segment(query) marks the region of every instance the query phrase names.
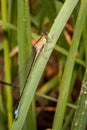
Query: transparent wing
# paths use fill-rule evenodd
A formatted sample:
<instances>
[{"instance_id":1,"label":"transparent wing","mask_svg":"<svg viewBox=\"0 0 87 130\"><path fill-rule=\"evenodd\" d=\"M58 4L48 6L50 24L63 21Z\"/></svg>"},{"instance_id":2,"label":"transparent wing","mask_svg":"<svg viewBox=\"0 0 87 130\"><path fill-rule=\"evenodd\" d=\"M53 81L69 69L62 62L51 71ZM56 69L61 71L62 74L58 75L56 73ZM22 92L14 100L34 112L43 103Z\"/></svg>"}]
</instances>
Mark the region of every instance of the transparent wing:
<instances>
[{"instance_id":1,"label":"transparent wing","mask_svg":"<svg viewBox=\"0 0 87 130\"><path fill-rule=\"evenodd\" d=\"M20 99L20 95L21 95L24 88L26 84L27 80L28 77L31 70L31 69L33 62L35 54L33 52L31 56L29 56L29 57L23 66L21 70L18 74L13 83L12 84L12 93L13 97L15 100L19 100ZM20 82L20 76L22 80ZM21 91L20 92L20 90L21 90Z\"/></svg>"}]
</instances>

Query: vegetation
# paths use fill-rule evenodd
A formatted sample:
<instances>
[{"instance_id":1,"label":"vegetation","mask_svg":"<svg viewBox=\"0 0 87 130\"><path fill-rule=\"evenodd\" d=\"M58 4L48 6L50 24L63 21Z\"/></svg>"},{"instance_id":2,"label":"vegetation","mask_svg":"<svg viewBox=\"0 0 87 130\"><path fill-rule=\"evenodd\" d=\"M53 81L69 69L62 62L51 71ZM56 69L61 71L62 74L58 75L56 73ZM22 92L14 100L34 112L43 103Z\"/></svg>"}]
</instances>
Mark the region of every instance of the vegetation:
<instances>
[{"instance_id":1,"label":"vegetation","mask_svg":"<svg viewBox=\"0 0 87 130\"><path fill-rule=\"evenodd\" d=\"M23 130L44 130L50 128L53 130L85 130L87 122L87 44L87 24L86 20L87 16L87 0L74 0L76 1L68 0L65 1L61 0L28 0L6 0L1 0L0 27L1 25L0 32L0 77L0 81L3 80L8 83L13 83L12 86L0 84L0 118L0 129L3 130ZM41 51L34 64L32 65L34 55L33 45L38 39L42 31L48 32L48 36L46 44ZM21 97L19 103L16 101L20 98L15 94L14 85L19 91L18 87L20 87L20 93ZM19 110L18 117L15 121L14 116L14 111L18 104ZM16 79L15 78L18 71L19 73ZM28 78L26 83L26 77ZM4 71L4 76L2 75ZM13 98L16 97L16 99Z\"/></svg>"}]
</instances>

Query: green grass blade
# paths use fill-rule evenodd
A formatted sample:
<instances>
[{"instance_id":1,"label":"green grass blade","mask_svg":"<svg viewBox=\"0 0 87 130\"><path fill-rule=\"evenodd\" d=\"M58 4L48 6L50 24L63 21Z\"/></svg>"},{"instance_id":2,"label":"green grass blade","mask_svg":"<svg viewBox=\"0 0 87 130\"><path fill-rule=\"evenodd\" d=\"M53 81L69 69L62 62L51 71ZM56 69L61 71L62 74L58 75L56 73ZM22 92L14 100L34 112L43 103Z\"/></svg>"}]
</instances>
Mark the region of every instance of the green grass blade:
<instances>
[{"instance_id":1,"label":"green grass blade","mask_svg":"<svg viewBox=\"0 0 87 130\"><path fill-rule=\"evenodd\" d=\"M19 53L19 70L21 70L22 66L25 65L27 64L25 64L28 59L29 61L29 58L32 53L32 49L31 38L31 27L30 22L31 24L29 10L29 5L28 1L24 0L18 0L17 5L18 3L18 37ZM35 118L32 119L32 114L33 113L36 111L34 109L31 105L31 108L28 113L24 126L28 127L26 128L27 130L29 126L31 130L32 129L32 130L35 129L35 123L36 125L35 120L36 122ZM28 66L27 70L26 68L25 70L23 74L24 75L20 75L20 81L22 85L20 85L21 92L21 94L24 86L25 80L27 76L26 75L28 74L30 67L30 66L32 62L32 59L30 59L30 61L27 62L30 63L30 65L29 63L26 67ZM29 120L28 120L29 117L31 119L33 120ZM31 113L31 109L32 111ZM34 117L34 113L33 115ZM32 128L31 127L32 125Z\"/></svg>"},{"instance_id":2,"label":"green grass blade","mask_svg":"<svg viewBox=\"0 0 87 130\"><path fill-rule=\"evenodd\" d=\"M17 27L14 25L4 21L0 20L0 25L6 27L6 28L9 27L7 28L12 29L16 31L17 31Z\"/></svg>"},{"instance_id":3,"label":"green grass blade","mask_svg":"<svg viewBox=\"0 0 87 130\"><path fill-rule=\"evenodd\" d=\"M83 36L84 44L85 56L86 66L87 64L87 22L85 21L83 32Z\"/></svg>"},{"instance_id":4,"label":"green grass blade","mask_svg":"<svg viewBox=\"0 0 87 130\"><path fill-rule=\"evenodd\" d=\"M54 87L55 89L55 85L56 87L59 83L60 81L60 77L59 79L58 75L55 76L50 79L52 80L50 80L37 91L40 93L45 94L52 90Z\"/></svg>"},{"instance_id":5,"label":"green grass blade","mask_svg":"<svg viewBox=\"0 0 87 130\"><path fill-rule=\"evenodd\" d=\"M5 74L5 81L7 82L11 82L11 70L10 66L9 51L9 41L7 36L5 34L4 36L3 42L4 46L4 56L5 68L4 66ZM12 126L13 116L12 110L13 110L12 104L12 100L11 89L10 87L7 87L5 88L6 92L5 90L6 94L6 98L5 96L6 100L7 113L8 123L8 129L10 130L11 126ZM5 22L7 22L8 21L7 16L7 1L6 0L2 0L1 3L2 16L2 20ZM6 28L4 25L3 30L8 34L7 26Z\"/></svg>"},{"instance_id":6,"label":"green grass blade","mask_svg":"<svg viewBox=\"0 0 87 130\"><path fill-rule=\"evenodd\" d=\"M77 108L75 113L74 118L72 125L72 130L85 130L86 129L87 121L87 48L85 48L85 52L86 60L86 68L84 78L83 80L81 89L80 94L78 99ZM85 47L87 46L86 44L87 40L86 33L87 35L87 31L85 27L86 27L86 18L85 21L84 26L85 24L83 31L84 46ZM87 8L86 10L87 6L87 0L86 1L82 0L81 5L83 9L84 12L83 13L85 12L87 17L87 11L86 13Z\"/></svg>"},{"instance_id":7,"label":"green grass blade","mask_svg":"<svg viewBox=\"0 0 87 130\"><path fill-rule=\"evenodd\" d=\"M56 15L56 9L54 14L53 2L49 0L41 0L43 9L46 16L47 15L49 18L51 23L52 23ZM49 8L49 10L48 11L45 9Z\"/></svg>"},{"instance_id":8,"label":"green grass blade","mask_svg":"<svg viewBox=\"0 0 87 130\"><path fill-rule=\"evenodd\" d=\"M31 129L32 130L36 130L37 129L36 120L36 114L35 107L36 109L35 104L35 98L33 98L32 102L29 109L25 123L24 128L26 130Z\"/></svg>"},{"instance_id":9,"label":"green grass blade","mask_svg":"<svg viewBox=\"0 0 87 130\"><path fill-rule=\"evenodd\" d=\"M68 54L69 52L60 46L58 45L55 46L55 50L56 50L62 54L66 56L68 56ZM76 62L84 67L86 67L86 65L84 61L78 58L76 58Z\"/></svg>"},{"instance_id":10,"label":"green grass blade","mask_svg":"<svg viewBox=\"0 0 87 130\"><path fill-rule=\"evenodd\" d=\"M32 50L31 43L31 34L30 19L29 9L28 5L29 5L27 1L25 0L18 0L17 4L18 6L18 25L17 30L18 34L17 32L18 39L19 55L19 73L23 67L23 64L24 66L27 60L28 60L30 55L31 55ZM20 76L20 82L23 82L24 78L25 79L28 72L27 72L28 70L26 69L23 75ZM20 88L22 92L23 86L19 86L22 88Z\"/></svg>"},{"instance_id":11,"label":"green grass blade","mask_svg":"<svg viewBox=\"0 0 87 130\"><path fill-rule=\"evenodd\" d=\"M74 118L72 125L72 130L85 130L86 129L87 121L87 67L86 70L83 81L81 90L78 101L76 110Z\"/></svg>"},{"instance_id":12,"label":"green grass blade","mask_svg":"<svg viewBox=\"0 0 87 130\"><path fill-rule=\"evenodd\" d=\"M51 46L47 46L48 51L45 52L46 58L44 58L43 53L42 51L38 58L36 62L34 67L33 68L29 78L27 82L26 87L24 91L23 95L20 102L19 109L20 107L19 112L19 116L16 122L15 120L14 122L11 130L15 130L16 129L21 130L23 126L24 122L28 112L28 110L30 106L36 90L38 85L43 72L48 60L46 59L49 59L50 55L51 55L53 48L55 45L64 27L64 26L73 10L75 7L78 1L78 0L73 1L71 0L67 0L63 6L59 14L56 18L51 30L49 34L51 37L51 39L49 45ZM67 8L67 4L68 6L70 8ZM52 49L50 49L51 47Z\"/></svg>"},{"instance_id":13,"label":"green grass blade","mask_svg":"<svg viewBox=\"0 0 87 130\"><path fill-rule=\"evenodd\" d=\"M58 130L56 129L60 130L62 129L62 125L63 121L66 108L66 106L68 98L70 87L70 83L72 76L74 65L75 61L76 51L77 51L80 40L81 35L84 23L84 22L86 15L86 5L83 6L81 5L77 20L75 28L73 37L72 41L72 45L70 49L68 57L66 63L62 79L60 86L61 87L60 90L59 97L58 101L55 115L54 119L53 128L51 129L56 130Z\"/></svg>"}]
</instances>

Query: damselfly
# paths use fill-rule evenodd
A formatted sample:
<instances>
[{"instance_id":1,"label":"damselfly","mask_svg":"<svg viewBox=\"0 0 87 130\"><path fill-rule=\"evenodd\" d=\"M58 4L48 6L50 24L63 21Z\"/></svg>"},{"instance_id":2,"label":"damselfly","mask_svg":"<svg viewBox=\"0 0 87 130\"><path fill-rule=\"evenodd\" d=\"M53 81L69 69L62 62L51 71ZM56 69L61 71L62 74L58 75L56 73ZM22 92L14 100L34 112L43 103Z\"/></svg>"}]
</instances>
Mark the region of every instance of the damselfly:
<instances>
[{"instance_id":1,"label":"damselfly","mask_svg":"<svg viewBox=\"0 0 87 130\"><path fill-rule=\"evenodd\" d=\"M36 54L33 61L31 68L33 67L36 60L40 52L46 43L47 43L48 35L46 32L42 32L40 37L33 45L34 50ZM19 118L18 117L18 112L19 110L18 105L19 107L19 102L23 93L24 87L25 89L26 83L30 72L30 70L26 76L26 80L25 78L24 83L21 84L23 84L23 88L21 93L20 98L17 104L17 107L14 113L15 119ZM19 95L19 92L17 92L18 90L18 88L17 84L14 84L13 82L13 84L6 83L2 81L0 81L0 83L2 83L6 85L10 85L11 86L12 84L13 87L13 88L17 89L16 91ZM18 75L17 77L19 77ZM27 68L27 67L26 66L26 68ZM20 75L20 74L19 73L19 75ZM17 78L16 79L17 81ZM21 85L20 86L21 88Z\"/></svg>"}]
</instances>

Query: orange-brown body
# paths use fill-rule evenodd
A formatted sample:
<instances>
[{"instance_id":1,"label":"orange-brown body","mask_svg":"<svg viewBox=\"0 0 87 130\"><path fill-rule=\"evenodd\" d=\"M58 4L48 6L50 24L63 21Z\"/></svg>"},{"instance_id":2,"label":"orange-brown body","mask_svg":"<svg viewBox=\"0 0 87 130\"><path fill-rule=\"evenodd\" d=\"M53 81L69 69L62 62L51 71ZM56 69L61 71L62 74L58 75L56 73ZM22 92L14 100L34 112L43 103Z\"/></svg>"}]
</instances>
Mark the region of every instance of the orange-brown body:
<instances>
[{"instance_id":1,"label":"orange-brown body","mask_svg":"<svg viewBox=\"0 0 87 130\"><path fill-rule=\"evenodd\" d=\"M36 52L35 61L39 53L46 43L47 42L48 34L44 32L42 34L41 32L41 37L35 42L33 46Z\"/></svg>"}]
</instances>

